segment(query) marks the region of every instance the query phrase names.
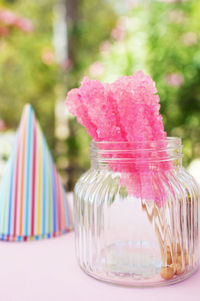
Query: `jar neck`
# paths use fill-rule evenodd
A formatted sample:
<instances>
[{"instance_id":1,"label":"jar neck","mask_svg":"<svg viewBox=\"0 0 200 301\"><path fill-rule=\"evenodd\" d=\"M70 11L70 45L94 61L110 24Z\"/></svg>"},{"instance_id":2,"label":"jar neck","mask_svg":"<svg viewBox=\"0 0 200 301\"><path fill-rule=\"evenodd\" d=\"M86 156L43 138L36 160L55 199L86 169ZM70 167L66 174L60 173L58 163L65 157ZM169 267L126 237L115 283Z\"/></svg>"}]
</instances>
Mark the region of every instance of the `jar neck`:
<instances>
[{"instance_id":1,"label":"jar neck","mask_svg":"<svg viewBox=\"0 0 200 301\"><path fill-rule=\"evenodd\" d=\"M178 168L182 167L182 149L181 138L169 137L166 140L138 142L137 143L116 141L118 142L106 141L97 142L93 141L91 143L91 167L94 169L111 169L117 171L142 171L164 169Z\"/></svg>"}]
</instances>

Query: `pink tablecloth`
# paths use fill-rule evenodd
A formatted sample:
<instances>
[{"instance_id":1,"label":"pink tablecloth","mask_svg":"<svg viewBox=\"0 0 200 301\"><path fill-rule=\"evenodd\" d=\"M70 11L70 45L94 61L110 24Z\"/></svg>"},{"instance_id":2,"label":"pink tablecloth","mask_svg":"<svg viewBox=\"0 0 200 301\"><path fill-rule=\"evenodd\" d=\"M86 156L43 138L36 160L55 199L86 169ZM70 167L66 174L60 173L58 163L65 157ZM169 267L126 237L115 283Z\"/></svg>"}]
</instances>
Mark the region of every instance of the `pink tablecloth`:
<instances>
[{"instance_id":1,"label":"pink tablecloth","mask_svg":"<svg viewBox=\"0 0 200 301\"><path fill-rule=\"evenodd\" d=\"M200 299L200 270L189 279L181 283L168 287L139 289L114 286L100 282L85 275L79 268L75 258L74 245L74 233L70 233L61 237L48 240L22 243L12 243L0 242L0 301L94 301L105 301L109 300L118 301L141 301L145 300L149 301L190 300L195 301Z\"/></svg>"}]
</instances>

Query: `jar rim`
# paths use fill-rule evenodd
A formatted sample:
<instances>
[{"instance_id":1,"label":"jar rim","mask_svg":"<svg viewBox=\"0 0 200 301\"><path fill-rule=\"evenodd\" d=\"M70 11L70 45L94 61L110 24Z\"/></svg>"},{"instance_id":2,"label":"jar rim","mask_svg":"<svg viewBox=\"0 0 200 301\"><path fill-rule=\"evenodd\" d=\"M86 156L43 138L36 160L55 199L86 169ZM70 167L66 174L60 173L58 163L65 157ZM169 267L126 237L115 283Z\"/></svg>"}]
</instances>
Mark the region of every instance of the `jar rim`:
<instances>
[{"instance_id":1,"label":"jar rim","mask_svg":"<svg viewBox=\"0 0 200 301\"><path fill-rule=\"evenodd\" d=\"M118 150L114 147L120 147L120 151L122 150L121 147L126 146L132 147L136 147L138 149L146 150L150 150L158 147L160 149L173 149L177 147L181 147L182 143L181 142L181 138L177 137L166 137L166 139L159 140L153 141L155 140L149 140L133 142L129 141L108 141L102 140L104 141L98 141L92 140L91 143L91 147L99 147L102 149L105 147L108 151L110 146L112 150Z\"/></svg>"},{"instance_id":2,"label":"jar rim","mask_svg":"<svg viewBox=\"0 0 200 301\"><path fill-rule=\"evenodd\" d=\"M136 142L126 141L112 141L112 140L110 141L106 140L98 141L92 140L92 142L97 143L103 144L106 143L134 143ZM181 138L179 137L166 137L167 142L168 141L181 142ZM165 141L165 139L161 139L157 140L145 140L145 142L156 142ZM142 140L141 143L143 142Z\"/></svg>"},{"instance_id":3,"label":"jar rim","mask_svg":"<svg viewBox=\"0 0 200 301\"><path fill-rule=\"evenodd\" d=\"M130 160L134 161L141 160L154 162L161 161L169 161L177 159L181 159L183 157L182 152L182 148L181 139L177 137L166 137L166 139L154 141L141 141L137 142L115 141L97 141L91 140L91 159L102 161L125 161Z\"/></svg>"}]
</instances>

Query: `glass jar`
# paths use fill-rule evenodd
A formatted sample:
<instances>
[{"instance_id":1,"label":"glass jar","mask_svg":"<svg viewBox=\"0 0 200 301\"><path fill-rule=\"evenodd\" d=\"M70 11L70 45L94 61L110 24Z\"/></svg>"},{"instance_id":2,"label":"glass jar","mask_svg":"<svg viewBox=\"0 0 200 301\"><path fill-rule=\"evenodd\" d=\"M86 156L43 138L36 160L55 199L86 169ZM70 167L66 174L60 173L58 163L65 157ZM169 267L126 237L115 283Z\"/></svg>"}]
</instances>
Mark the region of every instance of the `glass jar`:
<instances>
[{"instance_id":1,"label":"glass jar","mask_svg":"<svg viewBox=\"0 0 200 301\"><path fill-rule=\"evenodd\" d=\"M91 142L91 168L80 178L75 187L74 215L77 257L80 267L88 274L100 280L117 284L129 286L149 286L166 285L180 281L188 277L197 270L199 263L199 189L195 181L182 166L181 140L177 138L167 138L167 141L139 143L113 142Z\"/></svg>"}]
</instances>

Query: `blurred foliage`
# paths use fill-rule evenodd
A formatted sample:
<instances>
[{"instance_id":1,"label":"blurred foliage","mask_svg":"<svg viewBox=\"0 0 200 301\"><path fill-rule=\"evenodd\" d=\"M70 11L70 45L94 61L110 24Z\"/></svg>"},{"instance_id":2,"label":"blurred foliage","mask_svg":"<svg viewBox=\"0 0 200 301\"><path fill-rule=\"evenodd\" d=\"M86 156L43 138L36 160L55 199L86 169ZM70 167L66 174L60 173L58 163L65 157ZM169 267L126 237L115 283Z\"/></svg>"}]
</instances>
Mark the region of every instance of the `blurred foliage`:
<instances>
[{"instance_id":1,"label":"blurred foliage","mask_svg":"<svg viewBox=\"0 0 200 301\"><path fill-rule=\"evenodd\" d=\"M67 89L70 89L78 85L84 74L86 69L98 56L99 50L99 46L101 42L110 37L110 33L116 22L116 15L110 3L104 0L67 0L67 8L71 16L69 14L68 21L69 51L69 60L71 61L73 68L72 66L71 72L66 73L66 77ZM73 9L69 7L73 5Z\"/></svg>"},{"instance_id":2,"label":"blurred foliage","mask_svg":"<svg viewBox=\"0 0 200 301\"><path fill-rule=\"evenodd\" d=\"M50 146L54 147L54 113L55 93L54 91L57 78L57 71L58 67L54 61L48 61L48 54L53 53L52 40L52 10L53 0L30 1L26 0L4 1L0 0L0 6L15 12L15 13L30 19L33 23L34 29L33 33L25 34L14 29L8 36L0 38L0 115L4 120L8 127L17 127L24 104L28 102L33 104L34 108L48 139Z\"/></svg>"},{"instance_id":3,"label":"blurred foliage","mask_svg":"<svg viewBox=\"0 0 200 301\"><path fill-rule=\"evenodd\" d=\"M197 146L200 140L200 24L199 20L200 12L200 1L188 1L181 4L175 4L170 7L166 5L152 5L151 12L149 19L148 57L147 62L150 72L157 84L158 90L161 100L161 112L165 121L165 128L169 135L182 137L184 146L183 151L185 155L185 164L192 160L191 159L200 155L200 148Z\"/></svg>"}]
</instances>

